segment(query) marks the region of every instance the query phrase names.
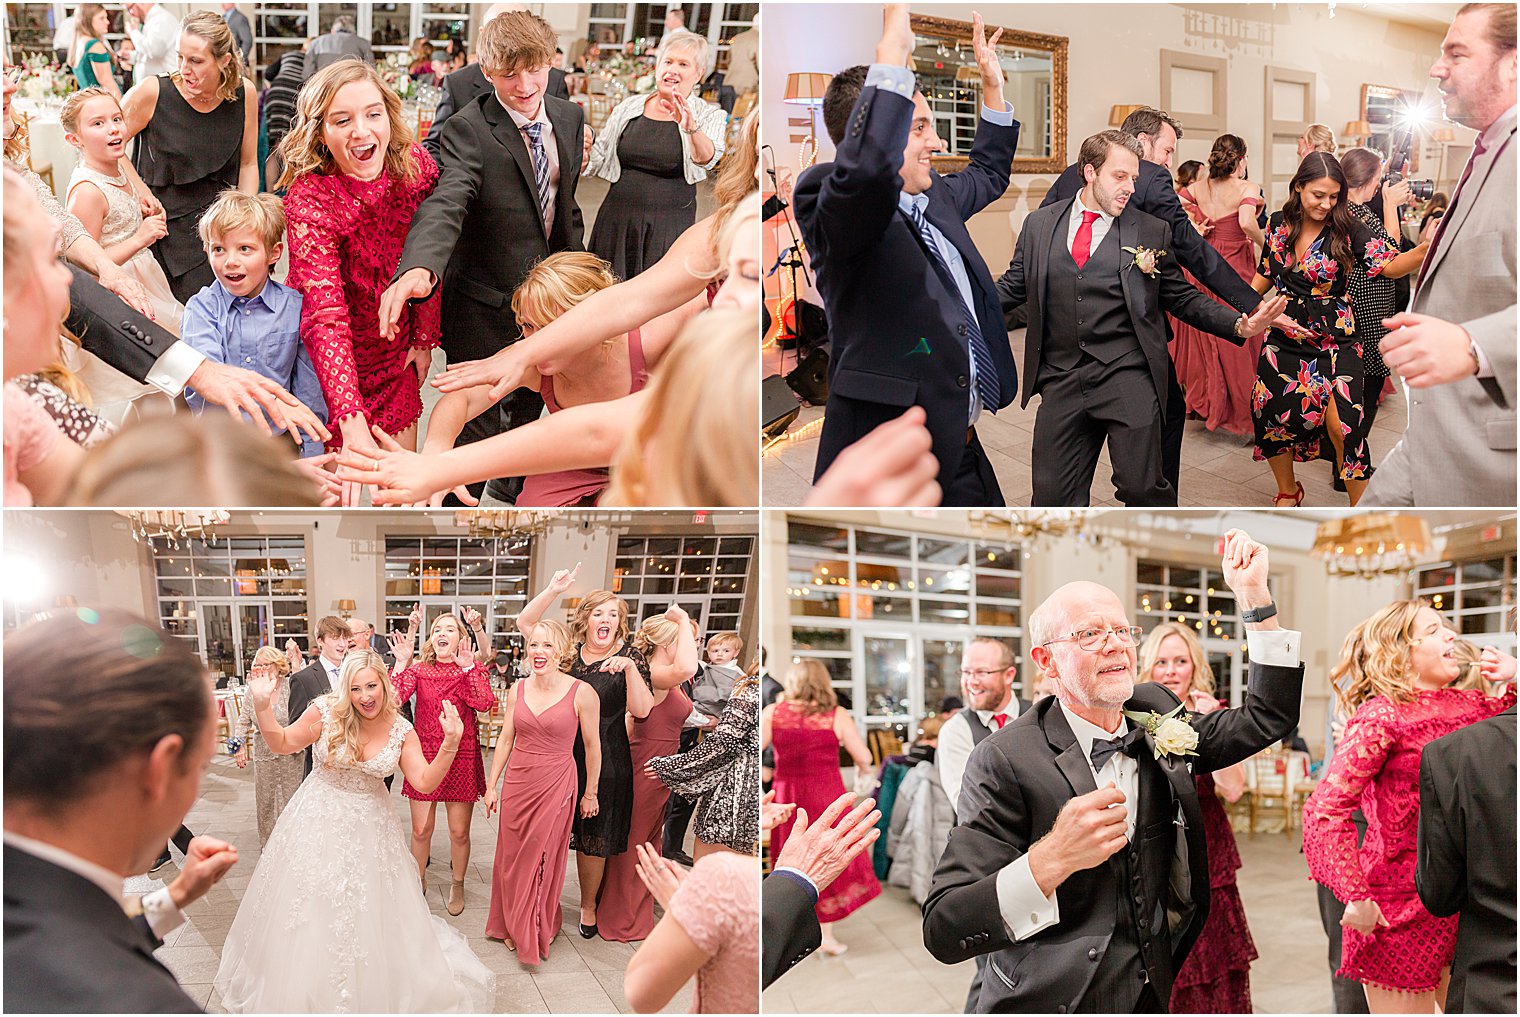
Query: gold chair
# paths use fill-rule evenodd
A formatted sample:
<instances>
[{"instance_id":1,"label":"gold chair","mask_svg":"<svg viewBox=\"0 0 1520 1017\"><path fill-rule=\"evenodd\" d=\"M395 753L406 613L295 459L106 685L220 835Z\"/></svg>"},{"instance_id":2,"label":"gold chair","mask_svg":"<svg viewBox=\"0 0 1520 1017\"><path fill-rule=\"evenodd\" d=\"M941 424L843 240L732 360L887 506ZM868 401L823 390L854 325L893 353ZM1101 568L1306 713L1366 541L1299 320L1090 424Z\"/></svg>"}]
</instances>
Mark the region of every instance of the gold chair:
<instances>
[{"instance_id":1,"label":"gold chair","mask_svg":"<svg viewBox=\"0 0 1520 1017\"><path fill-rule=\"evenodd\" d=\"M1257 831L1259 817L1281 815L1283 822L1283 833L1290 834L1294 828L1293 815L1294 805L1293 782L1287 754L1279 751L1267 750L1245 761L1248 795L1249 832L1254 835Z\"/></svg>"},{"instance_id":2,"label":"gold chair","mask_svg":"<svg viewBox=\"0 0 1520 1017\"><path fill-rule=\"evenodd\" d=\"M590 93L589 100L588 117L593 130L600 131L617 102L608 93Z\"/></svg>"},{"instance_id":3,"label":"gold chair","mask_svg":"<svg viewBox=\"0 0 1520 1017\"><path fill-rule=\"evenodd\" d=\"M902 743L900 737L893 730L886 728L875 728L868 731L867 742L875 765L879 766L883 760L889 756L902 753Z\"/></svg>"}]
</instances>

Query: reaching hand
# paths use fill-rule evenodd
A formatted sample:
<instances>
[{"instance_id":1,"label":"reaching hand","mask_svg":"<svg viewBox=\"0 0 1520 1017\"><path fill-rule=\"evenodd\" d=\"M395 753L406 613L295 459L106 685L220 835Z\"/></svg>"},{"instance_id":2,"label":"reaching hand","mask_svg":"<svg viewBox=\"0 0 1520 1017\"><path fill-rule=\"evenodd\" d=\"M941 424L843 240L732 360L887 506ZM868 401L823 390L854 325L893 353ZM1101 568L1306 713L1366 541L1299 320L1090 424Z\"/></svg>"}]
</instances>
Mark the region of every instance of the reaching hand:
<instances>
[{"instance_id":1,"label":"reaching hand","mask_svg":"<svg viewBox=\"0 0 1520 1017\"><path fill-rule=\"evenodd\" d=\"M920 407L912 407L895 419L887 421L844 449L808 494L804 504L811 506L864 506L931 507L940 505L942 492L936 480L940 464L932 452L932 437L925 426L926 412Z\"/></svg>"},{"instance_id":2,"label":"reaching hand","mask_svg":"<svg viewBox=\"0 0 1520 1017\"><path fill-rule=\"evenodd\" d=\"M1384 916L1378 903L1370 898L1365 900L1350 902L1346 907L1340 924L1364 935L1371 936L1378 926L1387 927L1391 925Z\"/></svg>"},{"instance_id":3,"label":"reaching hand","mask_svg":"<svg viewBox=\"0 0 1520 1017\"><path fill-rule=\"evenodd\" d=\"M906 66L914 48L914 41L907 4L885 4L883 14L883 34L877 46L875 62L897 66Z\"/></svg>"},{"instance_id":4,"label":"reaching hand","mask_svg":"<svg viewBox=\"0 0 1520 1017\"><path fill-rule=\"evenodd\" d=\"M1005 78L996 47L1004 30L1000 26L990 38L986 38L984 22L980 13L973 12L971 37L976 60L981 76L984 92L995 92L1001 96ZM1002 110L1001 104L997 109Z\"/></svg>"},{"instance_id":5,"label":"reaching hand","mask_svg":"<svg viewBox=\"0 0 1520 1017\"><path fill-rule=\"evenodd\" d=\"M321 499L321 506L326 507L337 506L341 500L342 484L332 472L325 468L337 459L339 453L333 452L313 457L297 459L296 464L297 468L312 480Z\"/></svg>"},{"instance_id":6,"label":"reaching hand","mask_svg":"<svg viewBox=\"0 0 1520 1017\"><path fill-rule=\"evenodd\" d=\"M1232 529L1225 534L1222 558L1222 568L1226 583L1236 595L1239 606L1244 610L1264 606L1271 601L1268 585L1269 573L1268 552L1265 546L1252 540L1244 530Z\"/></svg>"},{"instance_id":7,"label":"reaching hand","mask_svg":"<svg viewBox=\"0 0 1520 1017\"><path fill-rule=\"evenodd\" d=\"M577 562L572 570L557 570L551 578L549 589L556 594L560 594L569 590L575 583L581 563Z\"/></svg>"},{"instance_id":8,"label":"reaching hand","mask_svg":"<svg viewBox=\"0 0 1520 1017\"><path fill-rule=\"evenodd\" d=\"M247 687L254 706L256 710L269 706L276 684L276 673L270 669L257 674L251 674L247 681Z\"/></svg>"},{"instance_id":9,"label":"reaching hand","mask_svg":"<svg viewBox=\"0 0 1520 1017\"><path fill-rule=\"evenodd\" d=\"M489 398L497 402L522 385L531 363L522 363L515 344L485 359L452 364L432 378L430 383L441 392L454 392L481 385L489 385Z\"/></svg>"},{"instance_id":10,"label":"reaching hand","mask_svg":"<svg viewBox=\"0 0 1520 1017\"><path fill-rule=\"evenodd\" d=\"M1496 684L1515 681L1517 673L1517 657L1503 652L1492 646L1484 646L1480 659L1480 672L1485 681Z\"/></svg>"},{"instance_id":11,"label":"reaching hand","mask_svg":"<svg viewBox=\"0 0 1520 1017\"><path fill-rule=\"evenodd\" d=\"M761 831L771 831L791 817L796 808L795 803L774 803L775 793L773 789L763 796L761 804Z\"/></svg>"},{"instance_id":12,"label":"reaching hand","mask_svg":"<svg viewBox=\"0 0 1520 1017\"><path fill-rule=\"evenodd\" d=\"M238 860L237 848L229 843L209 836L198 836L191 840L180 873L167 889L177 908L183 909L204 895Z\"/></svg>"},{"instance_id":13,"label":"reaching hand","mask_svg":"<svg viewBox=\"0 0 1520 1017\"><path fill-rule=\"evenodd\" d=\"M435 287L431 272L425 268L418 267L409 270L393 283L382 293L378 310L380 336L389 341L395 340L399 333L399 322L410 300L427 298Z\"/></svg>"},{"instance_id":14,"label":"reaching hand","mask_svg":"<svg viewBox=\"0 0 1520 1017\"><path fill-rule=\"evenodd\" d=\"M651 844L641 843L636 845L638 860L635 870L656 901L668 912L672 898L687 874L682 867L662 856Z\"/></svg>"},{"instance_id":15,"label":"reaching hand","mask_svg":"<svg viewBox=\"0 0 1520 1017\"><path fill-rule=\"evenodd\" d=\"M1472 353L1469 333L1460 325L1427 315L1402 311L1382 323L1390 331L1381 339L1380 348L1385 364L1396 371L1411 388L1425 388L1451 383L1472 377L1477 373L1478 365Z\"/></svg>"},{"instance_id":16,"label":"reaching hand","mask_svg":"<svg viewBox=\"0 0 1520 1017\"><path fill-rule=\"evenodd\" d=\"M464 730L464 725L457 710L451 700L444 699L442 705L438 719L444 735L443 746L449 748L457 749Z\"/></svg>"},{"instance_id":17,"label":"reaching hand","mask_svg":"<svg viewBox=\"0 0 1520 1017\"><path fill-rule=\"evenodd\" d=\"M811 823L805 809L798 806L794 825L775 863L776 867L792 867L805 874L821 892L837 878L854 858L876 841L881 832L875 827L881 816L872 799L864 799L855 805L855 796L847 791L827 807L821 816Z\"/></svg>"},{"instance_id":18,"label":"reaching hand","mask_svg":"<svg viewBox=\"0 0 1520 1017\"><path fill-rule=\"evenodd\" d=\"M1263 299L1256 309L1249 315L1245 316L1245 321L1239 329L1239 334L1244 338L1249 338L1260 334L1272 326L1277 318L1282 315L1288 303L1287 295L1277 294Z\"/></svg>"},{"instance_id":19,"label":"reaching hand","mask_svg":"<svg viewBox=\"0 0 1520 1017\"><path fill-rule=\"evenodd\" d=\"M298 447L307 438L325 442L331 439L331 432L314 413L294 396L275 382L252 371L208 360L202 362L186 383L208 402L217 404L237 414L247 412L254 426L267 435L271 434L270 421L278 428L283 428Z\"/></svg>"},{"instance_id":20,"label":"reaching hand","mask_svg":"<svg viewBox=\"0 0 1520 1017\"><path fill-rule=\"evenodd\" d=\"M345 449L339 459L338 477L357 491L360 485L370 485L372 502L376 505L403 505L424 502L448 486L431 479L437 458L404 449L382 430L375 428L368 448L345 444Z\"/></svg>"},{"instance_id":21,"label":"reaching hand","mask_svg":"<svg viewBox=\"0 0 1520 1017\"><path fill-rule=\"evenodd\" d=\"M101 285L110 290L135 310L152 320L156 320L156 312L145 288L139 280L128 273L102 254L99 278Z\"/></svg>"}]
</instances>

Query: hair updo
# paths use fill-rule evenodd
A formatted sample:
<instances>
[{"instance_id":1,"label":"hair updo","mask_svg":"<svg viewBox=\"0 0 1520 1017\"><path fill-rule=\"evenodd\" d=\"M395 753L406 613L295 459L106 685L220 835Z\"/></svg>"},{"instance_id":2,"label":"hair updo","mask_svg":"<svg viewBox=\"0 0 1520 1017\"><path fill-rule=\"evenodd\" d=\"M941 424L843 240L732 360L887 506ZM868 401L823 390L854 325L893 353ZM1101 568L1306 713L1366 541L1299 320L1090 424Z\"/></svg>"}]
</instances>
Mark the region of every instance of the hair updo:
<instances>
[{"instance_id":1,"label":"hair updo","mask_svg":"<svg viewBox=\"0 0 1520 1017\"><path fill-rule=\"evenodd\" d=\"M1228 178L1234 174L1241 161L1246 158L1247 150L1245 142L1238 136L1231 134L1222 134L1215 139L1208 160L1208 175L1211 180Z\"/></svg>"}]
</instances>

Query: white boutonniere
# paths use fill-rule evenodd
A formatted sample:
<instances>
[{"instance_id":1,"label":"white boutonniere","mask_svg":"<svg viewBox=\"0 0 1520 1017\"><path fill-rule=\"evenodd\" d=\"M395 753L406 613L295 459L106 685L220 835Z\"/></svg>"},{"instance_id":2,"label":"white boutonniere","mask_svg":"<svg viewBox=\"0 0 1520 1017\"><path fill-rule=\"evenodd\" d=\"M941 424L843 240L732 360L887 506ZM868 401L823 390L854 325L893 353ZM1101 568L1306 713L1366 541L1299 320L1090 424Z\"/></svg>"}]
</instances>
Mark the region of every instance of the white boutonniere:
<instances>
[{"instance_id":1,"label":"white boutonniere","mask_svg":"<svg viewBox=\"0 0 1520 1017\"><path fill-rule=\"evenodd\" d=\"M1155 278L1159 276L1158 260L1166 256L1168 252L1161 250L1155 250L1142 246L1136 247L1123 247L1122 250L1133 255L1132 265L1148 277Z\"/></svg>"},{"instance_id":2,"label":"white boutonniere","mask_svg":"<svg viewBox=\"0 0 1520 1017\"><path fill-rule=\"evenodd\" d=\"M1177 708L1164 716L1153 711L1145 713L1124 711L1125 716L1142 727L1151 735L1154 746L1155 758L1159 760L1163 755L1182 756L1197 755L1195 750L1199 740L1198 733L1191 725L1183 706L1179 704Z\"/></svg>"}]
</instances>

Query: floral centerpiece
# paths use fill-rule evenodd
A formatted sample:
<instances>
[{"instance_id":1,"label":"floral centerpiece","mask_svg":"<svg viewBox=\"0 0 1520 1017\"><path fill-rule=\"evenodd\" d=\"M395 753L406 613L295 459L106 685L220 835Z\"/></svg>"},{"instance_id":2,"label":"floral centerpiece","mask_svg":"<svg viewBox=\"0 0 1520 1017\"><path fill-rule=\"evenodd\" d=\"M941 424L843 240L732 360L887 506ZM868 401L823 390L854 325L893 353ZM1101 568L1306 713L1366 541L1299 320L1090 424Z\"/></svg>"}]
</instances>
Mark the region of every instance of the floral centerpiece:
<instances>
[{"instance_id":1,"label":"floral centerpiece","mask_svg":"<svg viewBox=\"0 0 1520 1017\"><path fill-rule=\"evenodd\" d=\"M62 99L77 89L78 85L71 69L57 66L44 54L33 54L20 64L21 77L18 88L21 95L39 103Z\"/></svg>"},{"instance_id":2,"label":"floral centerpiece","mask_svg":"<svg viewBox=\"0 0 1520 1017\"><path fill-rule=\"evenodd\" d=\"M389 53L376 67L385 84L401 98L406 99L412 96L414 89L414 83L404 54Z\"/></svg>"}]
</instances>

